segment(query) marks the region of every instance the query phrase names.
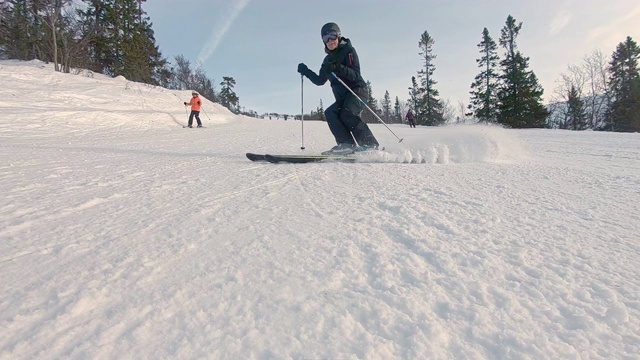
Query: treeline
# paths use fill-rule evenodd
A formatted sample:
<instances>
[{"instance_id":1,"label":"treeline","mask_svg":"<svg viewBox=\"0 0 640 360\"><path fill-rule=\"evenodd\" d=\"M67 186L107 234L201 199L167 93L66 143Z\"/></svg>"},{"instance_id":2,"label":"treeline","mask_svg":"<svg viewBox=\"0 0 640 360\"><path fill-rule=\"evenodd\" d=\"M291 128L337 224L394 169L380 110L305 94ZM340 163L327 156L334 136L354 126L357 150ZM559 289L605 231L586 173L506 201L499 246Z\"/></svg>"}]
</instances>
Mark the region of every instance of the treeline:
<instances>
[{"instance_id":1,"label":"treeline","mask_svg":"<svg viewBox=\"0 0 640 360\"><path fill-rule=\"evenodd\" d=\"M447 100L442 100L436 85L434 60L436 56L433 48L435 41L426 30L418 41L422 67L411 80L408 100L401 101L397 96L393 102L387 90L380 102L372 96L371 83L367 83L369 94L368 104L386 123L403 123L403 115L411 108L419 124L432 126L455 122L473 122L494 123L513 128L539 128L543 127L582 130L586 129L635 132L640 131L640 48L630 36L620 43L608 61L598 50L587 57L581 66L570 66L566 74L561 74L560 86L556 89L550 105L546 106L542 102L543 89L533 71L529 69L529 59L518 48L517 39L523 26L509 14L497 42L492 38L488 29L484 27L478 48L480 55L476 62L480 71L471 84L469 105L453 105ZM366 110L362 118L369 123L378 121Z\"/></svg>"},{"instance_id":2,"label":"treeline","mask_svg":"<svg viewBox=\"0 0 640 360\"><path fill-rule=\"evenodd\" d=\"M466 106L462 103L453 106L448 100L441 99L435 76L436 67L434 61L437 56L434 52L435 39L426 31L419 38L418 45L422 66L410 80L409 99L401 100L397 95L393 101L389 92L385 91L383 99L379 101L374 97L371 83L367 81L368 99L367 104L385 123L403 123L406 112L412 109L417 125L437 126L445 123L475 121L500 124L515 128L544 127L549 113L542 103L543 90L533 72L529 70L529 58L524 56L518 49L516 40L522 26L510 15L501 31L499 42L504 51L502 60L498 54L498 46L485 27L482 34L482 40L478 46L481 55L477 62L480 72L472 83L470 104ZM370 123L379 121L368 111L363 111L362 116L364 121ZM311 113L311 118L320 117L316 114Z\"/></svg>"},{"instance_id":3,"label":"treeline","mask_svg":"<svg viewBox=\"0 0 640 360\"><path fill-rule=\"evenodd\" d=\"M55 70L67 73L82 69L112 76L123 76L129 80L179 90L195 90L208 99L220 103L236 113L243 113L255 116L255 112L245 110L240 105L238 95L234 92L235 80L226 75L220 83L220 91L216 91L214 83L199 66L194 67L181 55L176 56L174 66L164 57L156 44L151 21L141 6L147 0L6 0L0 3L0 59L36 60L54 63Z\"/></svg>"},{"instance_id":4,"label":"treeline","mask_svg":"<svg viewBox=\"0 0 640 360\"><path fill-rule=\"evenodd\" d=\"M422 66L410 80L407 99L393 98L387 90L380 102L374 97L371 83L367 81L368 105L386 123L402 123L407 110L412 109L418 124L431 126L454 122L476 122L495 123L514 128L546 127L579 130L640 131L640 48L630 36L620 43L609 60L598 51L586 57L582 65L573 65L562 75L548 106L542 104L543 89L533 71L529 69L529 57L524 56L516 43L523 25L509 14L496 43L487 28L483 30L478 48L480 55L476 62L480 72L471 83L469 104L459 103L455 105L441 98L437 88L434 45L436 40L426 31L419 38L418 45ZM173 65L164 57L156 44L150 19L142 9L143 0L5 0L0 3L0 58L52 62L56 70L68 73L77 69L85 69L112 76L123 76L130 80L180 90L195 90L210 100L218 102L236 113L257 117L257 112L243 108L234 89L236 82L231 76L224 76L217 92L215 84L200 66L194 66L182 55L175 56ZM318 107L304 117L310 120L324 120L324 109L321 101ZM379 121L369 111L363 111L363 120L370 123ZM299 119L300 114L288 116Z\"/></svg>"},{"instance_id":5,"label":"treeline","mask_svg":"<svg viewBox=\"0 0 640 360\"><path fill-rule=\"evenodd\" d=\"M640 48L631 37L627 37L623 42L619 43L609 60L598 50L585 57L581 65L570 65L565 73L561 74L559 84L554 93L553 101L550 107L552 113L548 123L550 127L575 130L583 130L587 129L628 132L640 132Z\"/></svg>"}]
</instances>

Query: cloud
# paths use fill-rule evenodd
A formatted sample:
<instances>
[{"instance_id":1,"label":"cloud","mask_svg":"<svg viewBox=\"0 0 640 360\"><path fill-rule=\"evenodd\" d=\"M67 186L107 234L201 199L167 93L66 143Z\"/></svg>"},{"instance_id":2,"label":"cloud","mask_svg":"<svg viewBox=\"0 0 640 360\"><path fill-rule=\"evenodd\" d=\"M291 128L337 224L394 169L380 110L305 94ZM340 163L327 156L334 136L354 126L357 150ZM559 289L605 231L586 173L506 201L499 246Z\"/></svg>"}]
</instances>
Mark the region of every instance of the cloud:
<instances>
[{"instance_id":1,"label":"cloud","mask_svg":"<svg viewBox=\"0 0 640 360\"><path fill-rule=\"evenodd\" d=\"M225 12L221 13L218 20L220 21L212 30L212 35L201 50L198 56L196 65L198 67L208 59L215 51L237 17L248 4L251 0L236 0L231 3L231 7Z\"/></svg>"},{"instance_id":2,"label":"cloud","mask_svg":"<svg viewBox=\"0 0 640 360\"><path fill-rule=\"evenodd\" d=\"M624 15L614 19L612 21L605 25L593 28L589 33L588 38L590 42L598 44L601 46L613 47L620 42L624 41L627 36L638 37L640 33L638 25L640 22L640 4Z\"/></svg>"},{"instance_id":3,"label":"cloud","mask_svg":"<svg viewBox=\"0 0 640 360\"><path fill-rule=\"evenodd\" d=\"M570 12L566 11L562 11L557 15L554 18L549 28L549 35L554 36L560 33L572 20L573 16Z\"/></svg>"}]
</instances>

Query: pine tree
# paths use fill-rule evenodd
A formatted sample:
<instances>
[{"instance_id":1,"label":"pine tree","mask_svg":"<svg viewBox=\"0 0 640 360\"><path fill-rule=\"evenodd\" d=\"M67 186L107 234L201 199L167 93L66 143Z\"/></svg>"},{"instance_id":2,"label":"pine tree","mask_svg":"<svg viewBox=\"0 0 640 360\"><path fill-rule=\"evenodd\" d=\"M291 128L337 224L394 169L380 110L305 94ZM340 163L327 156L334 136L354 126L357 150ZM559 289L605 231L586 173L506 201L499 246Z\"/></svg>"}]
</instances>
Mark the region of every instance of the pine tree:
<instances>
[{"instance_id":1,"label":"pine tree","mask_svg":"<svg viewBox=\"0 0 640 360\"><path fill-rule=\"evenodd\" d=\"M424 66L418 73L420 81L420 88L422 100L420 109L416 109L418 113L422 114L421 119L421 125L427 125L434 126L443 124L445 121L442 111L442 104L438 98L439 92L434 87L437 83L433 78L435 67L433 60L437 57L433 53L433 47L435 41L426 30L421 36L419 43L420 53Z\"/></svg>"},{"instance_id":2,"label":"pine tree","mask_svg":"<svg viewBox=\"0 0 640 360\"><path fill-rule=\"evenodd\" d=\"M0 3L0 55L2 58L17 59L27 59L28 55L28 40L26 31L21 29L25 29L27 23L26 10L26 4L22 1L11 0L7 2Z\"/></svg>"},{"instance_id":3,"label":"pine tree","mask_svg":"<svg viewBox=\"0 0 640 360\"><path fill-rule=\"evenodd\" d=\"M99 73L110 75L114 75L114 64L118 62L117 58L118 56L116 49L117 48L113 34L118 32L114 25L115 19L115 0L83 0L86 4L84 9L78 12L85 31L83 36L91 39L88 48L88 57L90 60L89 69Z\"/></svg>"},{"instance_id":4,"label":"pine tree","mask_svg":"<svg viewBox=\"0 0 640 360\"><path fill-rule=\"evenodd\" d=\"M381 103L382 116L383 120L387 123L390 122L391 117L392 113L391 108L391 99L388 91L385 91L385 94L383 99Z\"/></svg>"},{"instance_id":5,"label":"pine tree","mask_svg":"<svg viewBox=\"0 0 640 360\"><path fill-rule=\"evenodd\" d=\"M482 41L477 45L482 55L480 59L476 59L478 66L482 69L481 73L476 76L474 81L471 86L471 101L467 108L472 111L467 116L473 116L481 122L493 123L497 122L498 108L498 84L499 76L497 70L497 65L499 58L496 51L497 47L496 43L491 37L487 28L483 28Z\"/></svg>"},{"instance_id":6,"label":"pine tree","mask_svg":"<svg viewBox=\"0 0 640 360\"><path fill-rule=\"evenodd\" d=\"M500 44L505 50L505 58L501 61L502 73L502 83L498 92L499 103L498 123L514 128L521 128L544 127L548 113L542 103L543 90L533 71L527 71L529 58L523 56L517 48L516 40L523 23L517 24L514 18L510 14L501 32Z\"/></svg>"},{"instance_id":7,"label":"pine tree","mask_svg":"<svg viewBox=\"0 0 640 360\"><path fill-rule=\"evenodd\" d=\"M131 80L153 84L162 83L164 79L167 61L163 59L159 49L155 44L154 33L149 19L143 10L141 4L147 0L83 0L86 4L86 8L78 13L87 29L85 36L91 37L90 56L94 61L91 66L92 70L112 76L121 75Z\"/></svg>"},{"instance_id":8,"label":"pine tree","mask_svg":"<svg viewBox=\"0 0 640 360\"><path fill-rule=\"evenodd\" d=\"M409 108L414 110L413 111L416 122L420 124L423 123L423 116L420 111L423 107L423 99L421 95L421 91L419 85L418 87L417 81L415 75L411 79L412 86L409 89L409 93L410 97L409 101L410 103Z\"/></svg>"},{"instance_id":9,"label":"pine tree","mask_svg":"<svg viewBox=\"0 0 640 360\"><path fill-rule=\"evenodd\" d=\"M323 102L322 99L320 99L318 108L317 109L318 116L319 120L326 121L325 117L324 112Z\"/></svg>"},{"instance_id":10,"label":"pine tree","mask_svg":"<svg viewBox=\"0 0 640 360\"><path fill-rule=\"evenodd\" d=\"M587 118L583 101L581 95L578 90L575 86L571 86L571 87L567 96L567 119L566 123L568 128L574 130L583 130L587 128Z\"/></svg>"},{"instance_id":11,"label":"pine tree","mask_svg":"<svg viewBox=\"0 0 640 360\"><path fill-rule=\"evenodd\" d=\"M378 109L377 102L373 95L372 85L371 85L370 81L366 81L367 93L367 98L369 98L365 102L369 108L373 111L379 116L381 111ZM362 120L366 123L373 123L378 122L376 118L369 110L364 109L361 116Z\"/></svg>"},{"instance_id":12,"label":"pine tree","mask_svg":"<svg viewBox=\"0 0 640 360\"><path fill-rule=\"evenodd\" d=\"M640 49L637 44L629 35L624 42L619 43L612 57L609 68L610 78L610 87L612 94L613 100L607 112L607 121L611 130L631 132L632 131L640 131L640 70L639 65L640 53Z\"/></svg>"},{"instance_id":13,"label":"pine tree","mask_svg":"<svg viewBox=\"0 0 640 360\"><path fill-rule=\"evenodd\" d=\"M233 112L237 111L239 99L233 89L236 85L236 81L231 77L225 76L220 84L221 86L221 90L219 96L220 104L226 107Z\"/></svg>"},{"instance_id":14,"label":"pine tree","mask_svg":"<svg viewBox=\"0 0 640 360\"><path fill-rule=\"evenodd\" d=\"M120 6L117 10L121 23L120 27L124 30L121 41L122 53L122 64L118 64L116 68L122 69L119 74L133 81L141 82L151 84L157 84L161 82L160 75L162 70L167 62L163 59L158 47L155 43L154 33L151 27L149 19L146 15L141 6L146 0L119 0L116 4Z\"/></svg>"},{"instance_id":15,"label":"pine tree","mask_svg":"<svg viewBox=\"0 0 640 360\"><path fill-rule=\"evenodd\" d=\"M40 26L40 22L34 11L38 11L37 6L32 1L22 0L10 0L5 3L0 3L1 16L0 21L0 49L3 56L13 59L26 60L38 59L46 61L47 59L42 57L42 42L40 41L43 37L42 29Z\"/></svg>"},{"instance_id":16,"label":"pine tree","mask_svg":"<svg viewBox=\"0 0 640 360\"><path fill-rule=\"evenodd\" d=\"M396 95L393 113L393 123L401 123L403 122L403 118L401 105L398 97Z\"/></svg>"}]
</instances>

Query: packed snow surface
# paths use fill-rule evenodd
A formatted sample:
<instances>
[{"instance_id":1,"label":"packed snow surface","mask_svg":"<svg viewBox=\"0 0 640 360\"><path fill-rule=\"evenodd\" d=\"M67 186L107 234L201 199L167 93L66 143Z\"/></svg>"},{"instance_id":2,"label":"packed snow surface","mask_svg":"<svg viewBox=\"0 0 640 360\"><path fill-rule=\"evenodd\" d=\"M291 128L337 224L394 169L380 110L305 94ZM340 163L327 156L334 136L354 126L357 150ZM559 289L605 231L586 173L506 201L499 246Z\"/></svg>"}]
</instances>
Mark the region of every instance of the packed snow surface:
<instances>
[{"instance_id":1,"label":"packed snow surface","mask_svg":"<svg viewBox=\"0 0 640 360\"><path fill-rule=\"evenodd\" d=\"M389 125L402 142L380 123L370 126L386 151L354 163L273 164L247 161L244 152L314 154L335 145L325 122L304 121L304 144L301 121L242 118L205 99L202 117L206 129L184 129L189 91L175 91L89 73L60 74L44 63L1 61L0 72L0 359L55 358L99 359L148 358L297 359L640 359L640 134L505 129L493 126L465 125L436 128Z\"/></svg>"}]
</instances>

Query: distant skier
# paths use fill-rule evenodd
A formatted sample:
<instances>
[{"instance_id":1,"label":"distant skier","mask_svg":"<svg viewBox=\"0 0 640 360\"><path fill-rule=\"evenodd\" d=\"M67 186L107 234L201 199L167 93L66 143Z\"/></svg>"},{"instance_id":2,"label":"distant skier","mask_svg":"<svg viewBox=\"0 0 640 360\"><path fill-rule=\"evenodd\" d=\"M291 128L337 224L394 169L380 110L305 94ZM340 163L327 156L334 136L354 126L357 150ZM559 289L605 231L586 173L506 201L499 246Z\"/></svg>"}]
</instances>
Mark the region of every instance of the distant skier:
<instances>
[{"instance_id":1,"label":"distant skier","mask_svg":"<svg viewBox=\"0 0 640 360\"><path fill-rule=\"evenodd\" d=\"M201 108L202 103L197 92L192 92L192 97L188 103L184 102L185 107L187 105L191 106L191 112L189 116L188 123L188 128L192 128L193 121L194 115L197 121L197 127L202 127L202 124L199 115Z\"/></svg>"},{"instance_id":2,"label":"distant skier","mask_svg":"<svg viewBox=\"0 0 640 360\"><path fill-rule=\"evenodd\" d=\"M409 109L405 117L407 121L410 126L410 127L415 128L416 126L416 125L413 113L412 113L411 109Z\"/></svg>"},{"instance_id":3,"label":"distant skier","mask_svg":"<svg viewBox=\"0 0 640 360\"><path fill-rule=\"evenodd\" d=\"M349 39L341 36L340 28L334 23L327 23L321 29L321 34L326 54L318 74L309 69L303 62L298 65L298 72L308 78L317 86L323 85L329 80L336 101L325 110L325 114L329 128L335 138L337 145L321 154L348 154L358 151L378 148L379 144L369 128L361 119L361 113L364 107L362 103L347 89L331 75L332 71L342 80L365 102L368 98L366 83L361 75L359 60L356 52Z\"/></svg>"}]
</instances>

